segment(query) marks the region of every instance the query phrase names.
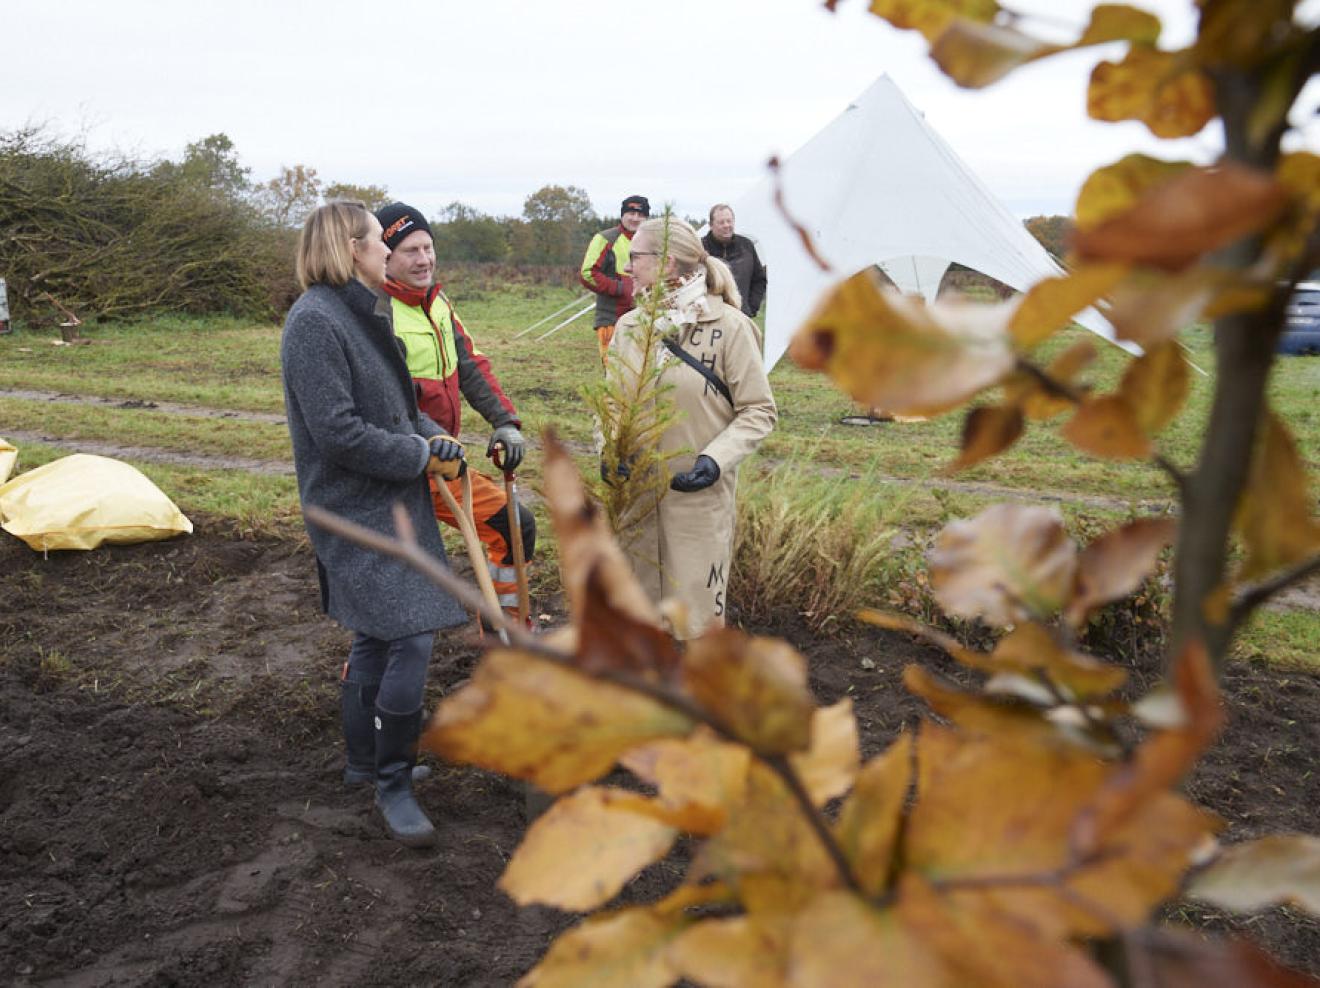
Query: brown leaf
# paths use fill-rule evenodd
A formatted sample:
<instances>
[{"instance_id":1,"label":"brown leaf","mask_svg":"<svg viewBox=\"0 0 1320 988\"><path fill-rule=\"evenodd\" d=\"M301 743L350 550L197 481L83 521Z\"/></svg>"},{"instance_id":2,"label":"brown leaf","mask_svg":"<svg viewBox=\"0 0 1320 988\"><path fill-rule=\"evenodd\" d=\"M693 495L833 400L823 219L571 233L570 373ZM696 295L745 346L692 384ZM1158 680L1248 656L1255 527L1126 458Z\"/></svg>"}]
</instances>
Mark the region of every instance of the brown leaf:
<instances>
[{"instance_id":1,"label":"brown leaf","mask_svg":"<svg viewBox=\"0 0 1320 988\"><path fill-rule=\"evenodd\" d=\"M657 788L657 802L683 816L683 829L689 833L704 835L716 833L724 826L729 808L744 796L751 753L746 747L720 741L702 729L686 739L662 739L633 749L619 761L639 778Z\"/></svg>"},{"instance_id":2,"label":"brown leaf","mask_svg":"<svg viewBox=\"0 0 1320 988\"><path fill-rule=\"evenodd\" d=\"M1093 70L1088 91L1087 111L1092 118L1104 121L1140 120L1155 135L1162 138L1189 137L1199 132L1217 113L1211 80L1184 53L1163 51L1144 46L1132 46L1121 63L1100 62Z\"/></svg>"},{"instance_id":3,"label":"brown leaf","mask_svg":"<svg viewBox=\"0 0 1320 988\"><path fill-rule=\"evenodd\" d=\"M1187 891L1189 896L1233 912L1254 912L1278 905L1293 905L1320 916L1320 837L1296 834L1280 834L1229 847L1208 867L1197 874Z\"/></svg>"},{"instance_id":4,"label":"brown leaf","mask_svg":"<svg viewBox=\"0 0 1320 988\"><path fill-rule=\"evenodd\" d=\"M657 738L685 736L694 726L688 718L634 691L594 679L531 654L501 649L486 653L468 685L441 701L422 740L423 747L452 761L471 764L533 782L548 793L557 794L598 778L610 769L618 757L635 746Z\"/></svg>"},{"instance_id":5,"label":"brown leaf","mask_svg":"<svg viewBox=\"0 0 1320 988\"><path fill-rule=\"evenodd\" d=\"M1027 292L1009 324L1009 332L1018 346L1028 348L1046 340L1058 330L1068 326L1072 318L1112 290L1123 278L1127 270L1123 264L1101 264L1081 267L1065 275L1044 279L1036 284Z\"/></svg>"},{"instance_id":6,"label":"brown leaf","mask_svg":"<svg viewBox=\"0 0 1320 988\"><path fill-rule=\"evenodd\" d=\"M1084 549L1080 558L1074 595L1065 613L1066 620L1075 627L1082 627L1092 610L1132 593L1154 569L1160 552L1176 538L1177 522L1170 518L1149 518L1133 521L1098 538Z\"/></svg>"},{"instance_id":7,"label":"brown leaf","mask_svg":"<svg viewBox=\"0 0 1320 988\"><path fill-rule=\"evenodd\" d=\"M574 911L590 911L611 900L639 871L666 855L679 831L653 818L645 797L615 789L588 786L558 800L534 822L507 864L498 887L521 905L541 904Z\"/></svg>"},{"instance_id":8,"label":"brown leaf","mask_svg":"<svg viewBox=\"0 0 1320 988\"><path fill-rule=\"evenodd\" d=\"M1176 272L1190 266L1201 256L1269 226L1287 205L1287 194L1272 176L1232 162L1208 168L1191 168L1146 191L1130 210L1074 234L1073 247L1081 259L1105 262L1128 262Z\"/></svg>"},{"instance_id":9,"label":"brown leaf","mask_svg":"<svg viewBox=\"0 0 1320 988\"><path fill-rule=\"evenodd\" d=\"M1090 22L1079 41L1077 47L1102 44L1118 41L1127 41L1142 45L1156 45L1161 32L1161 24L1159 18L1144 10L1123 4L1101 3L1093 9Z\"/></svg>"},{"instance_id":10,"label":"brown leaf","mask_svg":"<svg viewBox=\"0 0 1320 988\"><path fill-rule=\"evenodd\" d=\"M581 988L585 985L625 985L629 988L664 988L678 979L680 973L669 963L668 950L671 943L692 921L684 915L658 915L650 909L641 906L592 917L557 938L539 964L518 982L518 988Z\"/></svg>"},{"instance_id":11,"label":"brown leaf","mask_svg":"<svg viewBox=\"0 0 1320 988\"><path fill-rule=\"evenodd\" d=\"M597 504L588 498L577 467L568 451L556 438L552 430L547 430L543 437L544 494L558 540L561 579L573 615L580 622L587 605L589 577L595 572L605 599L612 610L626 615L637 622L658 625L659 617L655 607L637 581L626 558L615 542L607 519Z\"/></svg>"},{"instance_id":12,"label":"brown leaf","mask_svg":"<svg viewBox=\"0 0 1320 988\"><path fill-rule=\"evenodd\" d=\"M1062 430L1062 436L1078 449L1096 456L1111 459L1144 459L1152 454L1151 442L1139 425L1133 409L1121 395L1106 395L1098 398L1087 399Z\"/></svg>"},{"instance_id":13,"label":"brown leaf","mask_svg":"<svg viewBox=\"0 0 1320 988\"><path fill-rule=\"evenodd\" d=\"M710 988L738 988L755 985L759 988L779 988L786 985L785 970L789 928L788 923L776 922L759 915L706 919L691 926L676 939L669 951L670 961L685 979Z\"/></svg>"},{"instance_id":14,"label":"brown leaf","mask_svg":"<svg viewBox=\"0 0 1320 988\"><path fill-rule=\"evenodd\" d=\"M880 755L867 762L858 774L853 791L843 805L835 830L835 836L866 896L875 896L884 891L889 883L904 806L912 776L912 736L905 731Z\"/></svg>"},{"instance_id":15,"label":"brown leaf","mask_svg":"<svg viewBox=\"0 0 1320 988\"><path fill-rule=\"evenodd\" d=\"M808 751L789 755L790 764L803 783L814 804L820 806L852 789L861 762L856 722L851 698L845 698L828 707L814 710L811 723L811 742Z\"/></svg>"},{"instance_id":16,"label":"brown leaf","mask_svg":"<svg viewBox=\"0 0 1320 988\"><path fill-rule=\"evenodd\" d=\"M1292 261L1302 255L1320 217L1320 156L1310 152L1299 151L1283 155L1276 169L1277 178L1292 199L1292 208L1286 219L1271 235L1268 242L1271 252L1281 259Z\"/></svg>"},{"instance_id":17,"label":"brown leaf","mask_svg":"<svg viewBox=\"0 0 1320 988\"><path fill-rule=\"evenodd\" d=\"M1145 193L1193 167L1190 162L1167 161L1140 154L1130 154L1111 165L1095 170L1084 182L1075 207L1077 230L1090 230L1113 218L1126 213L1137 204Z\"/></svg>"},{"instance_id":18,"label":"brown leaf","mask_svg":"<svg viewBox=\"0 0 1320 988\"><path fill-rule=\"evenodd\" d=\"M1063 745L1071 741L1043 716L1041 709L1018 698L969 692L958 688L916 665L909 665L904 669L903 682L909 691L925 700L932 710L970 736L1028 738L1040 746Z\"/></svg>"},{"instance_id":19,"label":"brown leaf","mask_svg":"<svg viewBox=\"0 0 1320 988\"><path fill-rule=\"evenodd\" d=\"M734 735L760 754L781 754L808 749L811 738L811 725L815 704L807 686L806 660L787 643L777 639L751 637L732 629L718 629L690 642L682 661L682 682L692 697Z\"/></svg>"},{"instance_id":20,"label":"brown leaf","mask_svg":"<svg viewBox=\"0 0 1320 988\"><path fill-rule=\"evenodd\" d=\"M871 0L870 9L871 13L886 20L896 28L918 30L929 42L934 43L956 18L966 18L983 22L990 22L1000 9L995 0Z\"/></svg>"},{"instance_id":21,"label":"brown leaf","mask_svg":"<svg viewBox=\"0 0 1320 988\"><path fill-rule=\"evenodd\" d=\"M845 988L967 988L966 982L944 962L937 952L904 923L896 910L879 910L851 893L835 892L818 895L795 919L789 951L790 985Z\"/></svg>"},{"instance_id":22,"label":"brown leaf","mask_svg":"<svg viewBox=\"0 0 1320 988\"><path fill-rule=\"evenodd\" d=\"M882 611L868 608L856 613L857 619L875 626L908 633L930 643L971 668L982 668L981 664L985 657L980 653L965 647L953 637L905 615L893 612Z\"/></svg>"},{"instance_id":23,"label":"brown leaf","mask_svg":"<svg viewBox=\"0 0 1320 988\"><path fill-rule=\"evenodd\" d=\"M931 45L931 57L954 82L966 88L982 88L997 81L1017 67L1061 50L1060 46L1050 44L1010 27L955 18Z\"/></svg>"},{"instance_id":24,"label":"brown leaf","mask_svg":"<svg viewBox=\"0 0 1320 988\"><path fill-rule=\"evenodd\" d=\"M1267 61L1277 58L1281 37L1286 30L1293 27L1293 9L1296 5L1295 0L1216 0L1201 4L1200 24L1194 51L1198 61L1207 66L1251 69Z\"/></svg>"},{"instance_id":25,"label":"brown leaf","mask_svg":"<svg viewBox=\"0 0 1320 988\"><path fill-rule=\"evenodd\" d=\"M1305 467L1287 426L1271 412L1266 411L1259 425L1252 465L1235 520L1235 526L1245 546L1246 556L1239 578L1249 580L1302 561L1320 550L1320 526L1312 517L1313 500Z\"/></svg>"},{"instance_id":26,"label":"brown leaf","mask_svg":"<svg viewBox=\"0 0 1320 988\"><path fill-rule=\"evenodd\" d=\"M1074 395L1063 393L1054 388L1047 388L1034 374L1018 373L1004 384L1005 401L1021 408L1026 418L1034 420L1046 420L1075 407ZM1054 357L1044 371L1046 375L1054 384L1074 392L1077 397L1084 397L1087 389L1078 385L1075 380L1078 374L1093 362L1097 355L1094 345L1088 340L1079 340Z\"/></svg>"},{"instance_id":27,"label":"brown leaf","mask_svg":"<svg viewBox=\"0 0 1320 988\"><path fill-rule=\"evenodd\" d=\"M1013 672L1024 674L1043 673L1072 696L1086 698L1105 696L1123 684L1127 676L1123 669L1062 645L1049 630L1038 624L1021 624L996 645L985 666L988 670ZM1085 577L1086 558L1084 553L1078 572L1079 581Z\"/></svg>"},{"instance_id":28,"label":"brown leaf","mask_svg":"<svg viewBox=\"0 0 1320 988\"><path fill-rule=\"evenodd\" d=\"M883 408L896 415L931 415L956 407L1012 370L1013 352L1005 329L1017 302L988 305L946 301L930 306L882 286L870 268L842 281L827 293L790 344L790 355L802 367L826 371L844 391L868 407Z\"/></svg>"},{"instance_id":29,"label":"brown leaf","mask_svg":"<svg viewBox=\"0 0 1320 988\"><path fill-rule=\"evenodd\" d=\"M940 472L947 476L986 460L1012 446L1022 434L1024 429L1024 416L1019 408L1011 406L986 406L977 407L969 411L964 422L960 455Z\"/></svg>"},{"instance_id":30,"label":"brown leaf","mask_svg":"<svg viewBox=\"0 0 1320 988\"><path fill-rule=\"evenodd\" d=\"M1189 368L1181 347L1174 341L1167 341L1146 350L1144 354L1129 364L1122 379L1119 392L1133 412L1139 426L1150 436L1161 430L1178 414L1186 400L1190 387Z\"/></svg>"},{"instance_id":31,"label":"brown leaf","mask_svg":"<svg viewBox=\"0 0 1320 988\"><path fill-rule=\"evenodd\" d=\"M592 675L607 671L623 671L653 681L668 680L679 665L679 652L674 638L652 622L639 620L613 606L609 589L605 584L606 563L596 563L588 574L580 614L579 642L577 651L578 665L585 672Z\"/></svg>"},{"instance_id":32,"label":"brown leaf","mask_svg":"<svg viewBox=\"0 0 1320 988\"><path fill-rule=\"evenodd\" d=\"M954 616L981 619L996 625L1010 625L1032 616L1047 616L1057 611L1070 596L1076 563L1076 548L1064 530L1061 517L1054 509L1034 506L999 504L986 509L973 519L952 522L941 531L928 555L933 593L945 611Z\"/></svg>"},{"instance_id":33,"label":"brown leaf","mask_svg":"<svg viewBox=\"0 0 1320 988\"><path fill-rule=\"evenodd\" d=\"M1204 933L1180 931L1162 927L1138 931L1124 940L1130 961L1149 974L1149 981L1163 988L1317 988L1317 979L1282 967L1258 947L1244 940L1208 939Z\"/></svg>"},{"instance_id":34,"label":"brown leaf","mask_svg":"<svg viewBox=\"0 0 1320 988\"><path fill-rule=\"evenodd\" d=\"M1105 314L1119 339L1131 340L1148 349L1170 340L1202 318L1216 298L1228 289L1220 272L1206 268L1199 267L1175 274L1146 271L1133 274L1115 289L1111 296L1111 303Z\"/></svg>"}]
</instances>

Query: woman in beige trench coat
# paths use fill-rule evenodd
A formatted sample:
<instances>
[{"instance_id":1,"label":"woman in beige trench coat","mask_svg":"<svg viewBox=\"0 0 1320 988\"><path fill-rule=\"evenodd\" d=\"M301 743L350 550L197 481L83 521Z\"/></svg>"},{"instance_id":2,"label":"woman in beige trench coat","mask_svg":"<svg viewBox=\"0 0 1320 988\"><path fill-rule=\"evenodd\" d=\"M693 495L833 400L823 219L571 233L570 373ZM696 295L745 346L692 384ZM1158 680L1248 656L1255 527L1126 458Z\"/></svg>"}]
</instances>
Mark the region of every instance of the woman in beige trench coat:
<instances>
[{"instance_id":1,"label":"woman in beige trench coat","mask_svg":"<svg viewBox=\"0 0 1320 988\"><path fill-rule=\"evenodd\" d=\"M724 622L736 515L735 498L738 466L773 428L778 416L763 364L757 326L739 310L741 301L731 273L723 262L708 255L692 227L673 216L647 220L634 235L628 268L639 294L662 280L670 289L661 308L668 336L708 372L704 373L657 342L661 384L679 413L660 439L660 452L674 454L669 458L670 490L642 526L627 536L625 548L640 581L653 599L672 598L684 605L687 626L674 629L679 638L690 638ZM610 365L640 367L644 308L638 308L621 319L610 347Z\"/></svg>"}]
</instances>

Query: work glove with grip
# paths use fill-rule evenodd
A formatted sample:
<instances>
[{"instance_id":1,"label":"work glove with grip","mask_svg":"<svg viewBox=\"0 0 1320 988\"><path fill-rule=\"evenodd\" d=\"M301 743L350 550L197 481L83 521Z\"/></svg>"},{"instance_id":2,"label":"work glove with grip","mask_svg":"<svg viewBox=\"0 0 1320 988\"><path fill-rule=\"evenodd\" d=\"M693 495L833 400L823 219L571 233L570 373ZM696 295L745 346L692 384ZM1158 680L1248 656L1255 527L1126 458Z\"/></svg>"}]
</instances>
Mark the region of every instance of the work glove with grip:
<instances>
[{"instance_id":1,"label":"work glove with grip","mask_svg":"<svg viewBox=\"0 0 1320 988\"><path fill-rule=\"evenodd\" d=\"M428 472L437 474L446 480L452 480L460 476L466 465L464 458L464 449L461 443L453 437L445 434L441 434L432 437L428 440L431 456L427 466Z\"/></svg>"},{"instance_id":2,"label":"work glove with grip","mask_svg":"<svg viewBox=\"0 0 1320 988\"><path fill-rule=\"evenodd\" d=\"M526 446L525 440L519 429L511 424L497 428L492 434L487 450L487 456L494 456L496 446L502 447L502 453L496 466L506 473L514 473L524 458Z\"/></svg>"},{"instance_id":3,"label":"work glove with grip","mask_svg":"<svg viewBox=\"0 0 1320 988\"><path fill-rule=\"evenodd\" d=\"M709 456L702 454L697 457L692 470L677 474L671 479L670 488L675 491L686 493L700 491L714 484L719 479L721 472L719 465Z\"/></svg>"}]
</instances>

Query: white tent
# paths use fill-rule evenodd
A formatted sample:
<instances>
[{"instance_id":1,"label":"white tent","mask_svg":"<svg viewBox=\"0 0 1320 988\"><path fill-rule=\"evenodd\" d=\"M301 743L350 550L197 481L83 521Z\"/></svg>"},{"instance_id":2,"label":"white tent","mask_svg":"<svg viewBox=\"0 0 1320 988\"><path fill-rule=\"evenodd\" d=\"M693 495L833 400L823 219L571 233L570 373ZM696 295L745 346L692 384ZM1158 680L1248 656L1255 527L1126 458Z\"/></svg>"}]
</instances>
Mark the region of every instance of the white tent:
<instances>
[{"instance_id":1,"label":"white tent","mask_svg":"<svg viewBox=\"0 0 1320 988\"><path fill-rule=\"evenodd\" d=\"M798 236L775 205L773 177L764 180L734 206L739 231L754 238L769 275L764 356L768 370L781 358L791 337L829 284L876 263L904 292L919 293L932 302L946 268L954 261L1021 291L1062 269L926 122L889 77L882 75L862 96L781 165L781 178L786 204L793 217L808 229L819 252L836 270L823 273L807 255ZM1111 341L1113 331L1097 312L1089 309L1076 320Z\"/></svg>"}]
</instances>

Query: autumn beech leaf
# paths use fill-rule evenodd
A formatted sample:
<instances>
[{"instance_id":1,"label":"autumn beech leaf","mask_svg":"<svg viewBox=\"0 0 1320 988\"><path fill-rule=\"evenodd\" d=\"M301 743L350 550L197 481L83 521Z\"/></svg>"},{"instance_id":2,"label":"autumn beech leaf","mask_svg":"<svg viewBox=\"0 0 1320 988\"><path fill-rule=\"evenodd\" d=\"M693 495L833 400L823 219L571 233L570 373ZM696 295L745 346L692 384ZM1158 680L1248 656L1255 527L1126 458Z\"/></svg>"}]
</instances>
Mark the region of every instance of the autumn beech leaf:
<instances>
[{"instance_id":1,"label":"autumn beech leaf","mask_svg":"<svg viewBox=\"0 0 1320 988\"><path fill-rule=\"evenodd\" d=\"M1271 412L1266 411L1259 424L1254 457L1244 492L1236 514L1235 526L1247 552L1239 578L1249 580L1299 562L1320 551L1320 526L1312 516L1313 500L1305 467L1287 426Z\"/></svg>"},{"instance_id":2,"label":"autumn beech leaf","mask_svg":"<svg viewBox=\"0 0 1320 988\"><path fill-rule=\"evenodd\" d=\"M1320 155L1311 152L1297 151L1282 156L1276 168L1276 177L1292 199L1292 208L1276 230L1271 233L1268 241L1271 253L1284 260L1292 260L1300 256L1305 250L1310 236L1320 218Z\"/></svg>"},{"instance_id":3,"label":"autumn beech leaf","mask_svg":"<svg viewBox=\"0 0 1320 988\"><path fill-rule=\"evenodd\" d=\"M1144 10L1129 5L1105 3L1097 5L1092 12L1090 22L1075 47L1104 44L1116 41L1127 41L1142 45L1155 45L1161 33L1161 23L1158 17Z\"/></svg>"},{"instance_id":4,"label":"autumn beech leaf","mask_svg":"<svg viewBox=\"0 0 1320 988\"><path fill-rule=\"evenodd\" d=\"M858 774L854 788L842 806L835 830L835 835L857 878L863 892L869 896L878 895L887 888L893 870L900 825L910 784L914 781L912 770L912 736L905 731L880 755L867 762Z\"/></svg>"},{"instance_id":5,"label":"autumn beech leaf","mask_svg":"<svg viewBox=\"0 0 1320 988\"><path fill-rule=\"evenodd\" d=\"M611 609L644 624L659 625L659 614L633 574L630 565L613 537L608 520L597 504L587 497L576 463L563 445L548 429L544 443L544 494L558 540L560 573L572 614L579 622L587 605L587 580L594 574Z\"/></svg>"},{"instance_id":6,"label":"autumn beech leaf","mask_svg":"<svg viewBox=\"0 0 1320 988\"><path fill-rule=\"evenodd\" d=\"M1009 323L1008 332L1019 347L1030 348L1047 339L1057 331L1068 326L1072 318L1111 291L1123 278L1128 268L1121 263L1084 266L1065 275L1044 279L1033 286L1025 295Z\"/></svg>"},{"instance_id":7,"label":"autumn beech leaf","mask_svg":"<svg viewBox=\"0 0 1320 988\"><path fill-rule=\"evenodd\" d=\"M1074 208L1077 230L1089 230L1132 209L1147 191L1192 168L1192 163L1184 161L1167 161L1140 154L1130 154L1111 165L1105 166L1091 173L1084 182Z\"/></svg>"},{"instance_id":8,"label":"autumn beech leaf","mask_svg":"<svg viewBox=\"0 0 1320 988\"><path fill-rule=\"evenodd\" d=\"M1041 707L1012 696L994 696L979 692L970 692L960 689L918 666L910 665L904 669L903 682L908 690L925 701L932 710L970 736L989 736L1008 735L1019 741L1029 738L1035 744L1046 746L1053 744L1076 746L1079 742L1095 748L1097 744L1090 739L1070 736L1062 732L1044 717Z\"/></svg>"},{"instance_id":9,"label":"autumn beech leaf","mask_svg":"<svg viewBox=\"0 0 1320 988\"><path fill-rule=\"evenodd\" d=\"M679 831L653 818L645 797L615 789L588 786L558 800L533 823L505 869L498 886L520 905L539 904L575 911L593 910L612 899L641 869L665 856Z\"/></svg>"},{"instance_id":10,"label":"autumn beech leaf","mask_svg":"<svg viewBox=\"0 0 1320 988\"><path fill-rule=\"evenodd\" d=\"M1045 368L1045 374L1056 387L1048 387L1033 374L1018 372L1004 383L1004 401L1020 408L1028 420L1047 420L1072 409L1086 395L1088 388L1076 382L1078 375L1096 359L1096 347L1088 340L1079 340L1055 356Z\"/></svg>"},{"instance_id":11,"label":"autumn beech leaf","mask_svg":"<svg viewBox=\"0 0 1320 988\"><path fill-rule=\"evenodd\" d=\"M1288 203L1287 193L1273 176L1239 164L1228 162L1213 167L1188 169L1145 191L1129 210L1073 234L1072 248L1082 261L1134 263L1168 271L1180 271L1192 265L1198 258L1271 225Z\"/></svg>"},{"instance_id":12,"label":"autumn beech leaf","mask_svg":"<svg viewBox=\"0 0 1320 988\"><path fill-rule=\"evenodd\" d=\"M983 88L1001 79L1015 68L1061 50L1061 46L1049 44L1016 29L992 24L956 19L933 41L930 56L954 82L966 88Z\"/></svg>"},{"instance_id":13,"label":"autumn beech leaf","mask_svg":"<svg viewBox=\"0 0 1320 988\"><path fill-rule=\"evenodd\" d=\"M745 746L723 743L702 729L685 739L661 739L633 749L620 760L622 765L657 790L656 800L660 805L671 809L687 833L706 835L718 832L724 826L729 807L743 797L751 754Z\"/></svg>"},{"instance_id":14,"label":"autumn beech leaf","mask_svg":"<svg viewBox=\"0 0 1320 988\"><path fill-rule=\"evenodd\" d=\"M584 672L593 674L605 671L618 671L633 674L652 681L667 681L679 666L679 654L674 639L654 623L639 620L612 606L603 574L607 566L602 562L595 565L587 575L580 617L577 653L578 665Z\"/></svg>"},{"instance_id":15,"label":"autumn beech leaf","mask_svg":"<svg viewBox=\"0 0 1320 988\"><path fill-rule=\"evenodd\" d=\"M1140 357L1131 362L1123 375L1119 392L1133 412L1139 426L1149 435L1154 435L1168 425L1183 407L1190 389L1190 373L1188 364L1181 348L1176 341L1170 340L1150 348Z\"/></svg>"},{"instance_id":16,"label":"autumn beech leaf","mask_svg":"<svg viewBox=\"0 0 1320 988\"><path fill-rule=\"evenodd\" d=\"M1131 594L1154 569L1161 551L1171 544L1177 533L1177 521L1170 518L1147 518L1130 522L1096 539L1082 551L1077 572L1076 591L1065 612L1065 619L1075 627L1081 627L1094 609Z\"/></svg>"},{"instance_id":17,"label":"autumn beech leaf","mask_svg":"<svg viewBox=\"0 0 1320 988\"><path fill-rule=\"evenodd\" d=\"M1109 122L1138 119L1156 136L1164 138L1188 137L1200 132L1216 113L1213 86L1209 78L1183 53L1162 51L1148 46L1133 46L1121 62L1100 62L1093 70L1087 95L1087 111L1092 118Z\"/></svg>"},{"instance_id":18,"label":"autumn beech leaf","mask_svg":"<svg viewBox=\"0 0 1320 988\"><path fill-rule=\"evenodd\" d=\"M1251 69L1277 53L1283 34L1281 29L1292 25L1295 0L1218 0L1218 2L1204 4L1194 52L1198 61L1207 66Z\"/></svg>"},{"instance_id":19,"label":"autumn beech leaf","mask_svg":"<svg viewBox=\"0 0 1320 988\"><path fill-rule=\"evenodd\" d=\"M1188 896L1229 911L1241 913L1259 911L1278 905L1292 905L1320 916L1320 837L1296 834L1280 834L1225 848L1215 861L1195 876L1187 891Z\"/></svg>"},{"instance_id":20,"label":"autumn beech leaf","mask_svg":"<svg viewBox=\"0 0 1320 988\"><path fill-rule=\"evenodd\" d=\"M876 274L868 268L838 284L828 292L790 343L790 355L801 367L827 372L841 388L868 407L882 408L896 415L933 415L957 406L984 388L994 384L1012 370L1014 358L1006 327L1016 307L1017 301L988 305L944 301L930 306L881 285Z\"/></svg>"},{"instance_id":21,"label":"autumn beech leaf","mask_svg":"<svg viewBox=\"0 0 1320 988\"><path fill-rule=\"evenodd\" d=\"M687 928L669 948L669 960L685 979L710 988L737 988L754 985L758 988L784 988L787 945L790 928L788 922L759 915L705 919Z\"/></svg>"},{"instance_id":22,"label":"autumn beech leaf","mask_svg":"<svg viewBox=\"0 0 1320 988\"><path fill-rule=\"evenodd\" d=\"M1039 624L1030 623L1019 626L997 644L983 666L989 671L1003 671L1027 674L1042 674L1072 697L1089 698L1108 695L1124 683L1127 675L1122 668L1062 645L1053 633ZM1087 568L1086 556L1084 552L1078 571L1078 580L1083 579Z\"/></svg>"},{"instance_id":23,"label":"autumn beech leaf","mask_svg":"<svg viewBox=\"0 0 1320 988\"><path fill-rule=\"evenodd\" d=\"M1125 939L1125 955L1160 988L1301 988L1318 988L1316 978L1281 966L1257 946L1245 940L1212 939L1199 931L1180 931L1165 925L1136 931Z\"/></svg>"},{"instance_id":24,"label":"autumn beech leaf","mask_svg":"<svg viewBox=\"0 0 1320 988\"><path fill-rule=\"evenodd\" d=\"M538 965L517 983L518 988L580 988L587 985L615 985L633 988L663 988L678 980L679 974L668 960L669 946L693 921L682 915L658 915L651 909L639 906L592 917L556 939Z\"/></svg>"},{"instance_id":25,"label":"autumn beech leaf","mask_svg":"<svg viewBox=\"0 0 1320 988\"><path fill-rule=\"evenodd\" d=\"M1084 401L1072 418L1063 426L1062 436L1080 450L1105 459L1143 459L1150 456L1153 449L1150 440L1139 424L1136 414L1123 395L1106 395Z\"/></svg>"},{"instance_id":26,"label":"autumn beech leaf","mask_svg":"<svg viewBox=\"0 0 1320 988\"><path fill-rule=\"evenodd\" d=\"M951 615L970 619L979 618L993 625L1010 625L1032 616L1042 617L1056 612L1070 597L1076 564L1076 548L1065 532L1062 519L1056 510L1044 507L1004 504L991 506L972 519L953 521L941 531L928 555L932 588L939 604Z\"/></svg>"},{"instance_id":27,"label":"autumn beech leaf","mask_svg":"<svg viewBox=\"0 0 1320 988\"><path fill-rule=\"evenodd\" d=\"M811 726L815 704L808 689L806 661L790 644L776 639L751 637L732 629L719 629L690 642L683 658L681 674L684 686L691 696L726 729L756 752L764 754L784 754L808 749L811 739Z\"/></svg>"},{"instance_id":28,"label":"autumn beech leaf","mask_svg":"<svg viewBox=\"0 0 1320 988\"><path fill-rule=\"evenodd\" d=\"M941 472L947 476L984 461L1011 447L1024 432L1024 417L1021 409L1015 406L988 406L979 406L969 411L964 422L960 455Z\"/></svg>"},{"instance_id":29,"label":"autumn beech leaf","mask_svg":"<svg viewBox=\"0 0 1320 988\"><path fill-rule=\"evenodd\" d=\"M896 28L916 30L933 44L956 18L965 18L981 22L990 22L1001 9L994 0L871 0L869 9L871 13L887 21Z\"/></svg>"},{"instance_id":30,"label":"autumn beech leaf","mask_svg":"<svg viewBox=\"0 0 1320 988\"><path fill-rule=\"evenodd\" d=\"M857 896L846 892L825 892L815 898L794 920L789 948L789 985L819 988L966 988L967 984L917 932L904 923L897 909L878 909Z\"/></svg>"},{"instance_id":31,"label":"autumn beech leaf","mask_svg":"<svg viewBox=\"0 0 1320 988\"><path fill-rule=\"evenodd\" d=\"M809 750L789 756L790 765L797 774L815 805L822 806L830 800L846 793L853 785L860 763L860 754L856 721L851 698L845 698L830 706L816 709L811 720L811 740Z\"/></svg>"},{"instance_id":32,"label":"autumn beech leaf","mask_svg":"<svg viewBox=\"0 0 1320 988\"><path fill-rule=\"evenodd\" d=\"M635 746L657 738L685 736L694 725L687 717L630 689L603 682L530 654L504 649L487 652L474 672L471 682L440 703L421 742L425 748L445 758L474 765L530 781L549 793L558 794L599 777L609 770L619 756Z\"/></svg>"},{"instance_id":33,"label":"autumn beech leaf","mask_svg":"<svg viewBox=\"0 0 1320 988\"><path fill-rule=\"evenodd\" d=\"M1178 273L1146 272L1128 278L1113 291L1105 314L1119 339L1134 341L1147 350L1171 340L1204 316L1211 305L1233 287L1225 284L1222 275L1211 269L1199 267Z\"/></svg>"}]
</instances>

